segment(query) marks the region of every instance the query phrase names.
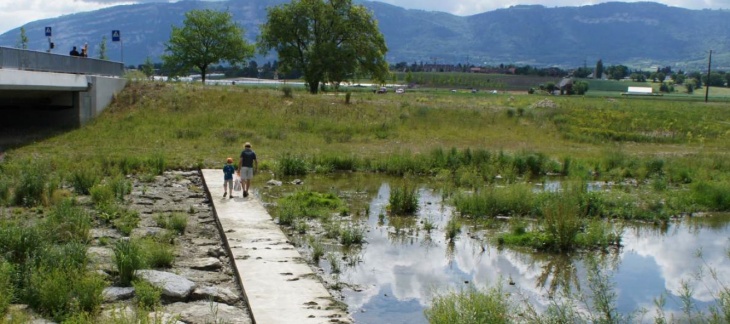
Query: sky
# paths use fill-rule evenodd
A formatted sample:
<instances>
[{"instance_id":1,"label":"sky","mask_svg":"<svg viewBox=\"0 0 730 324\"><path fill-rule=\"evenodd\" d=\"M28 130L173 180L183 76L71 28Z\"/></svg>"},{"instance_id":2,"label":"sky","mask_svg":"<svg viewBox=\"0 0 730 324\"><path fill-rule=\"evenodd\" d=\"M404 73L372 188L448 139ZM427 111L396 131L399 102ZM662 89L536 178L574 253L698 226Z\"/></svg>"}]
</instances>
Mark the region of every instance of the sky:
<instances>
[{"instance_id":1,"label":"sky","mask_svg":"<svg viewBox=\"0 0 730 324\"><path fill-rule=\"evenodd\" d=\"M57 17L62 15L94 10L116 5L149 2L164 2L168 0L55 0L51 1L45 0L0 0L0 34L28 23L40 19ZM608 2L603 0L472 0L381 0L379 1L410 9L419 9L431 11L440 11L465 16L521 4L540 4L548 7L563 6L580 6ZM730 9L730 0L654 0L657 2L672 6L694 9ZM638 2L635 0L622 0L626 2Z\"/></svg>"}]
</instances>

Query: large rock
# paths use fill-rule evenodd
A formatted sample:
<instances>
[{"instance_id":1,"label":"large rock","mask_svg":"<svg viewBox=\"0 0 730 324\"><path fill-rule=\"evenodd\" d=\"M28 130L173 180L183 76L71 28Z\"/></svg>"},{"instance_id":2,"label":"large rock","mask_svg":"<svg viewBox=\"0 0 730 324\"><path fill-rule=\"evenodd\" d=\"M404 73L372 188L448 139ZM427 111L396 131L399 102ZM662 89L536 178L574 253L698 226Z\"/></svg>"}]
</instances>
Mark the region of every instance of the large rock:
<instances>
[{"instance_id":1,"label":"large rock","mask_svg":"<svg viewBox=\"0 0 730 324\"><path fill-rule=\"evenodd\" d=\"M113 259L115 254L111 248L103 247L89 247L87 250L87 254L89 261L89 268L96 270L101 270L108 273L114 271L115 267Z\"/></svg>"},{"instance_id":2,"label":"large rock","mask_svg":"<svg viewBox=\"0 0 730 324\"><path fill-rule=\"evenodd\" d=\"M205 301L199 301L192 303L174 303L166 307L166 312L178 315L180 315L180 320L187 323L220 323L243 324L252 324L251 316L243 309L215 302Z\"/></svg>"},{"instance_id":3,"label":"large rock","mask_svg":"<svg viewBox=\"0 0 730 324\"><path fill-rule=\"evenodd\" d=\"M186 278L172 273L153 270L139 270L135 272L137 277L148 282L154 286L162 289L162 294L166 299L178 301L187 299L195 288L196 284Z\"/></svg>"},{"instance_id":4,"label":"large rock","mask_svg":"<svg viewBox=\"0 0 730 324\"><path fill-rule=\"evenodd\" d=\"M178 266L191 268L192 269L208 271L214 271L218 270L222 268L222 264L220 260L216 258L210 257L205 258L200 258L189 260L185 260L178 262Z\"/></svg>"},{"instance_id":5,"label":"large rock","mask_svg":"<svg viewBox=\"0 0 730 324\"><path fill-rule=\"evenodd\" d=\"M226 288L220 287L199 287L194 290L192 294L192 298L196 300L211 300L231 305L235 303L239 300L239 296L230 290Z\"/></svg>"},{"instance_id":6,"label":"large rock","mask_svg":"<svg viewBox=\"0 0 730 324\"><path fill-rule=\"evenodd\" d=\"M103 290L102 295L105 302L111 302L130 299L135 296L135 289L132 287L108 287Z\"/></svg>"}]
</instances>

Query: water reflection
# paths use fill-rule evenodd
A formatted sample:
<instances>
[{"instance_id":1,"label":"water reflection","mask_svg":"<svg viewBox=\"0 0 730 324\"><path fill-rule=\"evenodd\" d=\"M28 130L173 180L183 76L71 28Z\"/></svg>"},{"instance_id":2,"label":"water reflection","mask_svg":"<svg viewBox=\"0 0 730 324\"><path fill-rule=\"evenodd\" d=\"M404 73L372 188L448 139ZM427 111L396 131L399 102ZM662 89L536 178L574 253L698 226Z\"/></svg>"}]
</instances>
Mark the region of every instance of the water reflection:
<instances>
[{"instance_id":1,"label":"water reflection","mask_svg":"<svg viewBox=\"0 0 730 324\"><path fill-rule=\"evenodd\" d=\"M360 220L367 229L365 244L355 260L342 269L339 279L350 286L356 286L358 291L345 289L345 301L357 323L426 323L423 311L434 294L473 285L480 287L490 286L499 281L514 283L504 287L507 292L517 294L532 303L537 310L544 310L552 302L551 297L569 291L586 290L587 267L584 254L563 255L530 253L511 249L500 249L489 243L493 231L476 229L473 225L465 225L455 241L448 242L443 231L453 212L451 207L443 204L439 193L427 188L420 189L420 210L417 217L389 217L386 212L391 180L387 179L375 188L360 184L372 199L366 199L362 209L367 211ZM618 252L592 254L602 268L607 269L615 288L618 310L625 314L643 308L648 309L647 322L655 314L654 299L667 293L666 314L681 311L680 296L682 280L688 281L695 294L694 301L701 310L714 302L713 289L719 285L706 275L700 280L694 279L702 266L709 265L729 285L730 263L726 251L729 245L730 216L724 215L708 218L691 218L661 226L626 226L623 235L623 248ZM427 234L422 224L428 218L437 228ZM698 260L697 251L701 249L703 258ZM351 252L349 258L356 258Z\"/></svg>"}]
</instances>

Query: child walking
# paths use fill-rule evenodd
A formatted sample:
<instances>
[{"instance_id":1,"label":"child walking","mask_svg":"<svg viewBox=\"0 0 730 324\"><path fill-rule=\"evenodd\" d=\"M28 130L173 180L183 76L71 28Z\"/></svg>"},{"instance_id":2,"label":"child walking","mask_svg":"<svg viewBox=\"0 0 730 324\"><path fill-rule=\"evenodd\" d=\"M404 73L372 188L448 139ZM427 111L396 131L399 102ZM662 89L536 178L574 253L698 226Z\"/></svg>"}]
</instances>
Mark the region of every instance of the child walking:
<instances>
[{"instance_id":1,"label":"child walking","mask_svg":"<svg viewBox=\"0 0 730 324\"><path fill-rule=\"evenodd\" d=\"M232 165L233 159L229 157L226 164L223 168L224 178L224 193L223 197L225 198L230 190L230 194L229 199L233 197L233 175L235 171L235 167Z\"/></svg>"}]
</instances>

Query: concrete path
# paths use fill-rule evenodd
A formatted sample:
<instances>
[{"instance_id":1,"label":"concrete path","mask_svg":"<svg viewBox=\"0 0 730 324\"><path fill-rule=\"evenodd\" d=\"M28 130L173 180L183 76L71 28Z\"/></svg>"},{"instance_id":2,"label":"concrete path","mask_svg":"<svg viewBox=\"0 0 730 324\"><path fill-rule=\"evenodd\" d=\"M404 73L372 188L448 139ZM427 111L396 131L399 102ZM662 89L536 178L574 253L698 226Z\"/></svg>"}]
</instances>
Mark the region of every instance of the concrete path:
<instances>
[{"instance_id":1,"label":"concrete path","mask_svg":"<svg viewBox=\"0 0 730 324\"><path fill-rule=\"evenodd\" d=\"M213 208L221 226L225 242L235 263L234 269L242 285L255 321L260 324L291 323L353 323L347 313L338 306L336 302L267 212L260 201L252 195L244 199L241 192L234 192L234 199L223 198L223 172L219 169L203 169L202 174L208 191L212 198Z\"/></svg>"}]
</instances>

